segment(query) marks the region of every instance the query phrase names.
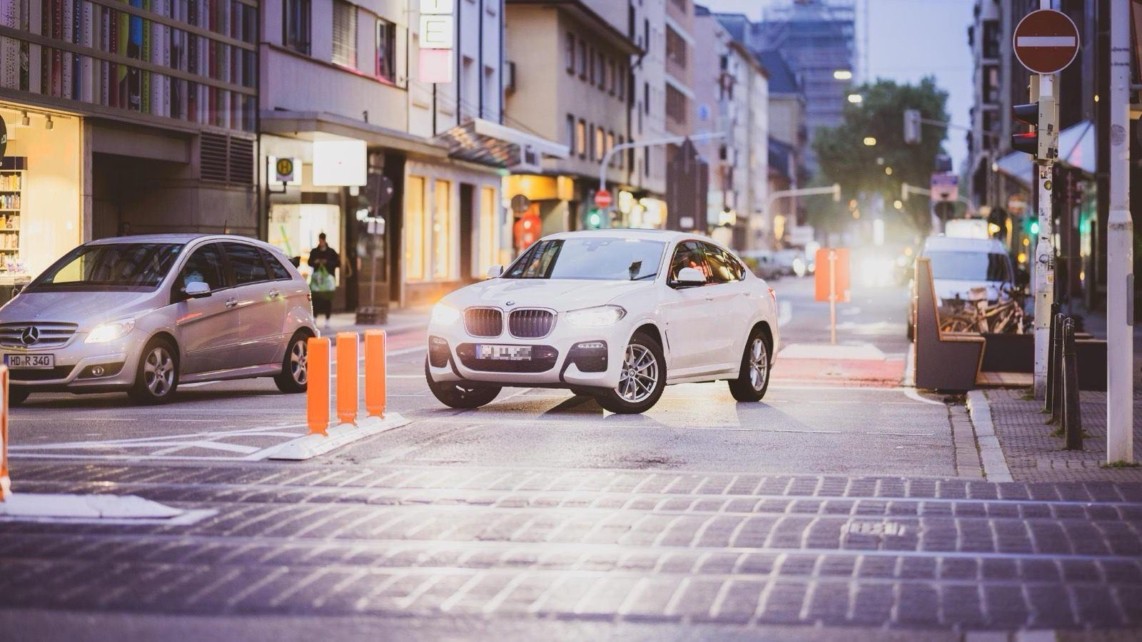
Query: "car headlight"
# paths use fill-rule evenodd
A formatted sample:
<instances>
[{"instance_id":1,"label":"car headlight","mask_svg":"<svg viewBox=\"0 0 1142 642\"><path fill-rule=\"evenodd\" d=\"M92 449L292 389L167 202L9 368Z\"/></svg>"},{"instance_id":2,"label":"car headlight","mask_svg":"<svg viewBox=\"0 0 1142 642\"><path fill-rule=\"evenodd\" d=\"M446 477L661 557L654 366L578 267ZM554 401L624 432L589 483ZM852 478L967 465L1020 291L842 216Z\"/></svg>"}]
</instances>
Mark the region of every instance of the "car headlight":
<instances>
[{"instance_id":1,"label":"car headlight","mask_svg":"<svg viewBox=\"0 0 1142 642\"><path fill-rule=\"evenodd\" d=\"M573 325L583 327L601 327L615 324L625 316L626 310L620 306L612 305L594 307L571 311L564 314L567 322Z\"/></svg>"},{"instance_id":2,"label":"car headlight","mask_svg":"<svg viewBox=\"0 0 1142 642\"><path fill-rule=\"evenodd\" d=\"M461 314L459 310L449 305L442 303L438 303L433 309L430 320L430 325L440 325L447 326L456 324L461 318Z\"/></svg>"},{"instance_id":3,"label":"car headlight","mask_svg":"<svg viewBox=\"0 0 1142 642\"><path fill-rule=\"evenodd\" d=\"M101 324L92 329L86 339L85 343L104 343L116 340L125 336L133 330L135 323L135 319L129 319Z\"/></svg>"}]
</instances>

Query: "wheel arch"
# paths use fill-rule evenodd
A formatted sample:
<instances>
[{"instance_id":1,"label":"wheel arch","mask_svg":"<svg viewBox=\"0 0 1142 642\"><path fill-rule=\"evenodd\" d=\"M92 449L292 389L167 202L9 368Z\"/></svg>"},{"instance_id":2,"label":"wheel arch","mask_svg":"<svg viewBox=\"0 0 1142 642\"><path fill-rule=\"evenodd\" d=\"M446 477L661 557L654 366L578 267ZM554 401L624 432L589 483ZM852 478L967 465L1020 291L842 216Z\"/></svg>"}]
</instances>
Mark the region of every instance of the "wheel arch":
<instances>
[{"instance_id":1,"label":"wheel arch","mask_svg":"<svg viewBox=\"0 0 1142 642\"><path fill-rule=\"evenodd\" d=\"M775 359L774 348L774 339L772 329L767 321L762 320L755 323L751 329L750 334L756 331L760 331L762 335L770 361L771 366Z\"/></svg>"}]
</instances>

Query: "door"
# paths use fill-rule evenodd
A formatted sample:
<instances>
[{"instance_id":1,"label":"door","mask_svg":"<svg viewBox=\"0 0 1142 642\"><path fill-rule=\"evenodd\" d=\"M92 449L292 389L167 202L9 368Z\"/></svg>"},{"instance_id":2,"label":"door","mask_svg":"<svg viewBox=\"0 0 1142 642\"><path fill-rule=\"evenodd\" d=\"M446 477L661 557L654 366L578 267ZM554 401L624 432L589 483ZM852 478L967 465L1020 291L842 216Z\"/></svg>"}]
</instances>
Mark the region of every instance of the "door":
<instances>
[{"instance_id":1,"label":"door","mask_svg":"<svg viewBox=\"0 0 1142 642\"><path fill-rule=\"evenodd\" d=\"M707 344L704 348L704 362L714 369L728 369L739 365L752 318L752 306L757 304L744 280L745 267L720 247L703 242L702 249L708 268L709 286L704 289L707 302L706 310L708 327L717 331L706 332Z\"/></svg>"},{"instance_id":2,"label":"door","mask_svg":"<svg viewBox=\"0 0 1142 642\"><path fill-rule=\"evenodd\" d=\"M708 332L706 312L706 286L683 286L675 281L681 268L692 267L705 271L700 244L694 241L686 241L676 246L671 259L662 306L667 346L668 374L670 378L689 376L696 373L702 364L704 335Z\"/></svg>"},{"instance_id":3,"label":"door","mask_svg":"<svg viewBox=\"0 0 1142 642\"><path fill-rule=\"evenodd\" d=\"M193 251L182 268L173 287L177 310L178 339L183 352L181 372L185 374L208 372L224 368L227 357L234 349L238 335L238 324L237 295L227 279L223 257L219 244L211 243ZM187 284L197 281L204 282L211 287L210 297L187 299L182 291Z\"/></svg>"},{"instance_id":4,"label":"door","mask_svg":"<svg viewBox=\"0 0 1142 642\"><path fill-rule=\"evenodd\" d=\"M286 304L281 284L271 279L268 268L259 249L254 245L237 242L225 242L224 246L234 283L237 297L239 345L228 368L237 368L272 363L278 346L282 339Z\"/></svg>"}]
</instances>

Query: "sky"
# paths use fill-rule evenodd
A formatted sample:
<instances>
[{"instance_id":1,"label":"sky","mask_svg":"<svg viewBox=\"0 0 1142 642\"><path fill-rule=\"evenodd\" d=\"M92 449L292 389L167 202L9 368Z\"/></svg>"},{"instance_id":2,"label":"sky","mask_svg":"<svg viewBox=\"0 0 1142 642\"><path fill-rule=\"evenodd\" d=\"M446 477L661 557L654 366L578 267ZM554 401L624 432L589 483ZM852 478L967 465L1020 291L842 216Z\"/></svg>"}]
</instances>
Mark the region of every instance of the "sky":
<instances>
[{"instance_id":1,"label":"sky","mask_svg":"<svg viewBox=\"0 0 1142 642\"><path fill-rule=\"evenodd\" d=\"M973 0L857 0L857 69L867 60L868 79L884 78L903 83L916 83L926 75L935 75L938 86L949 93L947 109L952 125L970 126L970 111L973 97L972 80L972 56L967 40L967 29L972 23ZM695 0L713 11L742 13L759 20L766 5L789 2L786 0ZM964 131L951 129L944 143L946 149L953 159L954 167L959 168L967 154ZM868 18L867 38L862 22L866 14ZM868 45L864 60L860 55L866 41ZM925 125L923 134L937 131Z\"/></svg>"}]
</instances>

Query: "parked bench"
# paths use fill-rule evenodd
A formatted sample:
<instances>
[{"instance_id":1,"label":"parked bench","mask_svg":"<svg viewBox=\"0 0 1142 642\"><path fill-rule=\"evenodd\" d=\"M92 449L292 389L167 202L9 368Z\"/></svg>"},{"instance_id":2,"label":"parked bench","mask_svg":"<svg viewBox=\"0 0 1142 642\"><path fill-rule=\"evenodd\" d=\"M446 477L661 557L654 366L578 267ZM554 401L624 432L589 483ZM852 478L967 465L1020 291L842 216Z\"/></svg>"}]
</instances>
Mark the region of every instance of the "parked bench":
<instances>
[{"instance_id":1,"label":"parked bench","mask_svg":"<svg viewBox=\"0 0 1142 642\"><path fill-rule=\"evenodd\" d=\"M976 387L983 361L986 340L978 334L941 332L937 299L935 295L930 259L920 257L916 262L915 280L917 292L915 328L916 332L915 385L920 388L940 390L968 390Z\"/></svg>"}]
</instances>

